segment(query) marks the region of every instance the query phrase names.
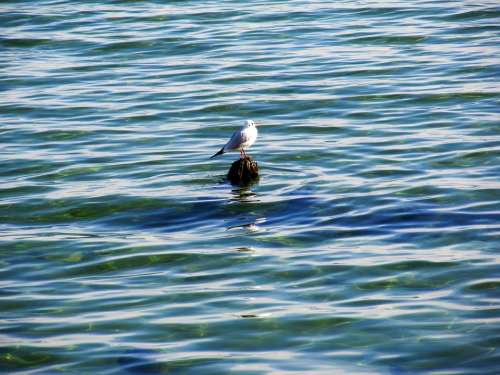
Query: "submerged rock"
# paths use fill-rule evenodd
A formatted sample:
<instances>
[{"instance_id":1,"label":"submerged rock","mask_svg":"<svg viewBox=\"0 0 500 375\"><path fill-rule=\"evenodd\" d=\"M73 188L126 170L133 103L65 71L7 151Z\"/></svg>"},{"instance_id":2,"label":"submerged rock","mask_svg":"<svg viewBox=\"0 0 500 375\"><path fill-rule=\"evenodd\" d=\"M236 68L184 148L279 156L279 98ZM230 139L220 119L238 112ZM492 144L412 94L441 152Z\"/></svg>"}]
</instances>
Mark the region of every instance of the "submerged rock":
<instances>
[{"instance_id":1,"label":"submerged rock","mask_svg":"<svg viewBox=\"0 0 500 375\"><path fill-rule=\"evenodd\" d=\"M246 156L235 161L228 172L227 177L229 181L233 184L247 184L256 181L259 177L259 173L258 166L257 162L252 160L251 156Z\"/></svg>"}]
</instances>

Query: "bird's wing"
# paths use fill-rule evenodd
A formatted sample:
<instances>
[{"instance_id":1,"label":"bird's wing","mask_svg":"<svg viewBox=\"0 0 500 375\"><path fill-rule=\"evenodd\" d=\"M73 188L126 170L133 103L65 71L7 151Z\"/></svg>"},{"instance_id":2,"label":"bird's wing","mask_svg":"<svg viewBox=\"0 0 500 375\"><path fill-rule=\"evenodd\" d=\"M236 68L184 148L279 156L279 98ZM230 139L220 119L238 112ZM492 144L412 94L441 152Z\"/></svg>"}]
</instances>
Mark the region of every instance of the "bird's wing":
<instances>
[{"instance_id":1,"label":"bird's wing","mask_svg":"<svg viewBox=\"0 0 500 375\"><path fill-rule=\"evenodd\" d=\"M230 139L226 144L224 147L224 150L231 150L239 147L243 141L243 140L245 136L244 131L240 130L234 132Z\"/></svg>"}]
</instances>

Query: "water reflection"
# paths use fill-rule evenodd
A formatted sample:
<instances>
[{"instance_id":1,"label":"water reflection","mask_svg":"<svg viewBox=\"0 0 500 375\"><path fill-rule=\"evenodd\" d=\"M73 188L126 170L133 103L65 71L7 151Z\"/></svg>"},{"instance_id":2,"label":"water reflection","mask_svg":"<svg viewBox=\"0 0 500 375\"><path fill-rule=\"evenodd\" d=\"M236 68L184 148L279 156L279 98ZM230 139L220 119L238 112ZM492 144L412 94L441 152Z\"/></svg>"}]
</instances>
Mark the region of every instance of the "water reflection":
<instances>
[{"instance_id":1,"label":"water reflection","mask_svg":"<svg viewBox=\"0 0 500 375\"><path fill-rule=\"evenodd\" d=\"M252 187L256 185L259 181L255 181L247 184L238 186L231 190L232 196L231 201L236 202L254 202L258 201L257 196L257 194L251 190Z\"/></svg>"},{"instance_id":2,"label":"water reflection","mask_svg":"<svg viewBox=\"0 0 500 375\"><path fill-rule=\"evenodd\" d=\"M255 218L255 220L249 222L247 221L244 223L227 227L226 230L230 230L240 228L244 229L251 232L260 232L264 230L257 224L262 224L266 222L266 218Z\"/></svg>"},{"instance_id":3,"label":"water reflection","mask_svg":"<svg viewBox=\"0 0 500 375\"><path fill-rule=\"evenodd\" d=\"M234 205L241 205L241 211L240 216L237 220L241 222L240 224L228 226L227 225L226 230L241 228L251 232L255 232L263 230L257 225L266 222L266 217L258 217L252 214L252 206L261 201L259 200L258 194L250 189L257 184L257 181L254 182L240 186L231 190L232 195L229 201Z\"/></svg>"}]
</instances>

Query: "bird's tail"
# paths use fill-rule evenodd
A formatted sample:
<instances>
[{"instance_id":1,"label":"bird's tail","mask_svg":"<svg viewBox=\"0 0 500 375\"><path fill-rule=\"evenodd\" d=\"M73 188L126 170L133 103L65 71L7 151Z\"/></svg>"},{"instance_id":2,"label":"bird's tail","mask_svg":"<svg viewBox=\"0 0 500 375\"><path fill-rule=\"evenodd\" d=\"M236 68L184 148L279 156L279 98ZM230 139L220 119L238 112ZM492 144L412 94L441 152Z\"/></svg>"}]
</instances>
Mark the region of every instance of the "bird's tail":
<instances>
[{"instance_id":1,"label":"bird's tail","mask_svg":"<svg viewBox=\"0 0 500 375\"><path fill-rule=\"evenodd\" d=\"M217 153L210 157L211 158L213 158L219 155L222 155L224 152L224 148L220 148L222 149L217 152Z\"/></svg>"}]
</instances>

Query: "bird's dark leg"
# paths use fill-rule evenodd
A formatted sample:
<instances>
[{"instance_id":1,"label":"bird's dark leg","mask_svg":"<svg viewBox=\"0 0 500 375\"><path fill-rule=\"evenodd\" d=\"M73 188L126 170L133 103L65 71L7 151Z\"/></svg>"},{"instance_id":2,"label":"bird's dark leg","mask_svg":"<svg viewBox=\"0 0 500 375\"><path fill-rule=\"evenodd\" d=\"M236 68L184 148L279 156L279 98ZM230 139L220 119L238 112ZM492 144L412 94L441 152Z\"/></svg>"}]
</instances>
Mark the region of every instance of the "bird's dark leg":
<instances>
[{"instance_id":1,"label":"bird's dark leg","mask_svg":"<svg viewBox=\"0 0 500 375\"><path fill-rule=\"evenodd\" d=\"M243 156L245 159L247 156L245 150L242 148Z\"/></svg>"}]
</instances>

